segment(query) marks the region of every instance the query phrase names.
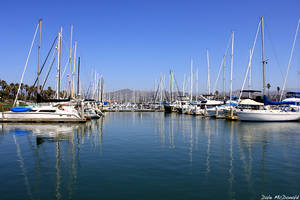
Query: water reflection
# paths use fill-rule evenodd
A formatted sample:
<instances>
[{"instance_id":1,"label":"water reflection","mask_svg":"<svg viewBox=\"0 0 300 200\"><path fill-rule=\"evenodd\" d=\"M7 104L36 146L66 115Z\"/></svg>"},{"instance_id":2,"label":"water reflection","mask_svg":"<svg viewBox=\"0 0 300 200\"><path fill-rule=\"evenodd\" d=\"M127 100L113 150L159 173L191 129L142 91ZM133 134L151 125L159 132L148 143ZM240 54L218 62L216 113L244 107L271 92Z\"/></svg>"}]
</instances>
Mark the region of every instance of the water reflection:
<instances>
[{"instance_id":1,"label":"water reflection","mask_svg":"<svg viewBox=\"0 0 300 200\"><path fill-rule=\"evenodd\" d=\"M24 178L24 181L26 188L27 193L30 199L33 199L29 183L26 169L24 165L24 159L22 155L21 150L19 143L18 143L15 135L13 135L13 138L16 146L18 159L20 168L21 168L22 174Z\"/></svg>"},{"instance_id":2,"label":"water reflection","mask_svg":"<svg viewBox=\"0 0 300 200\"><path fill-rule=\"evenodd\" d=\"M12 142L12 151L17 158L14 160L20 168L14 169L22 175L22 183L28 199L43 199L45 190L45 181L50 196L55 199L76 199L80 193L88 192L93 189L85 188L84 192L79 187L85 187L86 182L90 181L105 188L113 181L115 187L121 191L130 176L137 180L136 186L132 181L133 188L142 187L141 181L153 181L153 186L160 182L168 192L170 188L165 188L171 184L174 189L181 180L186 182L188 193L192 191L202 191L208 188L224 191L223 197L227 199L240 199L239 194L246 193L248 199L254 199L261 194L270 191L271 170L279 170L273 166L285 166L280 162L285 161L294 164L298 153L291 155L291 149L289 145L295 144L295 150L299 150L300 130L300 123L252 123L232 122L184 115L157 113L112 113L103 118L83 124L0 124L0 145L5 145L10 138ZM178 189L185 189L178 185ZM127 145L129 141L131 145Z\"/></svg>"},{"instance_id":3,"label":"water reflection","mask_svg":"<svg viewBox=\"0 0 300 200\"><path fill-rule=\"evenodd\" d=\"M207 144L206 159L206 174L207 176L210 172L210 154L211 138L211 128L208 124L209 121L205 121L205 124L204 122L207 132Z\"/></svg>"},{"instance_id":4,"label":"water reflection","mask_svg":"<svg viewBox=\"0 0 300 200\"><path fill-rule=\"evenodd\" d=\"M230 131L229 148L229 180L228 178L229 184L229 197L230 199L234 199L233 186L234 177L233 168L233 163L234 159L233 154L233 142L234 126L234 122L229 122L230 124Z\"/></svg>"},{"instance_id":5,"label":"water reflection","mask_svg":"<svg viewBox=\"0 0 300 200\"><path fill-rule=\"evenodd\" d=\"M0 135L3 137L8 134L12 135L15 145L20 169L24 178L24 183L27 193L29 199L40 199L40 193L39 188L41 184L41 174L48 170L50 174L55 174L55 183L54 187L55 199L65 199L65 191L67 191L67 195L69 199L72 199L74 187L76 186L79 167L80 169L80 155L81 145L85 144L86 138L89 141L88 146L95 151L97 149L101 155L102 149L103 127L104 120L102 118L96 121L91 121L85 124L69 124L65 123L61 124L39 124L35 123L31 124L17 123L4 123L0 124ZM32 151L34 157L24 158L21 151L27 147L25 145L26 139L29 146L29 151ZM27 168L31 169L33 165L33 175L28 176ZM33 160L34 163L26 166L26 160ZM50 171L52 170L51 166L55 166L55 171ZM22 146L18 143L19 138L22 142ZM53 175L48 178L53 179ZM28 149L24 151L27 153Z\"/></svg>"},{"instance_id":6,"label":"water reflection","mask_svg":"<svg viewBox=\"0 0 300 200\"><path fill-rule=\"evenodd\" d=\"M296 137L300 139L299 134L295 136L295 133L300 133L300 123L258 123L236 122L232 121L208 119L199 117L194 117L172 114L167 114L163 118L157 119L154 130L159 133L161 145L165 145L167 140L169 147L182 149L185 145L188 150L188 157L190 163L196 162L205 165L205 171L206 181L212 175L217 172L216 167L220 161L215 159L221 157L225 160L218 166L228 171L228 191L229 199L236 199L236 193L234 190L234 185L238 178L242 177L246 184L247 190L250 196L257 197L257 193L261 194L265 194L266 190L267 175L266 158L271 156L277 158L269 150L269 144L280 146L285 148L280 148L284 155L288 155L286 144L293 142L290 138ZM260 184L254 185L258 177ZM193 154L197 154L197 159L193 159ZM253 152L255 152L255 159L253 159ZM239 175L242 169L243 175Z\"/></svg>"}]
</instances>

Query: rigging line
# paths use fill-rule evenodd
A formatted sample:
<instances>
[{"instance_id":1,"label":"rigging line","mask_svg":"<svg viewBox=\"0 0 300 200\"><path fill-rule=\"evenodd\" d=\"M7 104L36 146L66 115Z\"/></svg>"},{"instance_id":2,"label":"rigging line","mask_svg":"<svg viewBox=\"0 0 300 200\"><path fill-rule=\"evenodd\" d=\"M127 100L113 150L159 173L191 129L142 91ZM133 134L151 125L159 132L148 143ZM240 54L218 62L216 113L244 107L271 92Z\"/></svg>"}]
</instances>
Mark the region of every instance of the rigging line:
<instances>
[{"instance_id":1,"label":"rigging line","mask_svg":"<svg viewBox=\"0 0 300 200\"><path fill-rule=\"evenodd\" d=\"M241 100L242 92L244 88L246 81L249 71L249 70L251 66L252 58L253 54L257 39L260 28L261 22L261 20L260 20L258 25L256 33L255 38L253 45L251 49L250 57L249 60L248 65L245 76L242 87L240 93L239 97L238 102Z\"/></svg>"},{"instance_id":2,"label":"rigging line","mask_svg":"<svg viewBox=\"0 0 300 200\"><path fill-rule=\"evenodd\" d=\"M271 45L275 59L275 60L277 64L277 66L281 74L283 81L284 79L284 77L283 72L280 66L282 66L279 61L276 51L273 41L271 36L270 31L267 25L265 23L266 30L268 31L266 31L268 35L268 37L267 37L271 44Z\"/></svg>"},{"instance_id":3,"label":"rigging line","mask_svg":"<svg viewBox=\"0 0 300 200\"><path fill-rule=\"evenodd\" d=\"M159 89L160 91L161 84L162 79L161 81L161 79L163 78L160 78L160 81L157 89L153 100L155 102L158 95Z\"/></svg>"},{"instance_id":4,"label":"rigging line","mask_svg":"<svg viewBox=\"0 0 300 200\"><path fill-rule=\"evenodd\" d=\"M300 61L299 63L300 59L297 59L296 61L297 65L296 63L297 69L297 92L299 88L299 79L300 71L299 72ZM296 58L299 58L300 56L296 56Z\"/></svg>"},{"instance_id":5,"label":"rigging line","mask_svg":"<svg viewBox=\"0 0 300 200\"><path fill-rule=\"evenodd\" d=\"M294 50L297 37L300 23L300 19L299 18L298 22L295 35L294 38L294 39L291 52L289 60L287 69L286 74L284 81L284 82L281 93L280 98L280 102L282 99L283 95L286 85L286 83L287 79L290 66L293 55Z\"/></svg>"},{"instance_id":6,"label":"rigging line","mask_svg":"<svg viewBox=\"0 0 300 200\"><path fill-rule=\"evenodd\" d=\"M220 75L222 69L225 61L225 57L226 57L228 53L228 49L229 49L231 43L230 43L232 36L230 36L227 44L227 47L223 56L221 64L219 70L216 81L214 85L214 91L213 89L214 93L215 93L217 86L217 85Z\"/></svg>"},{"instance_id":7,"label":"rigging line","mask_svg":"<svg viewBox=\"0 0 300 200\"><path fill-rule=\"evenodd\" d=\"M54 40L48 53L46 57L40 70L38 74L39 76L41 74L43 70L49 56L53 48L58 37L56 36ZM35 84L37 83L38 78L37 77L33 85L35 88Z\"/></svg>"},{"instance_id":8,"label":"rigging line","mask_svg":"<svg viewBox=\"0 0 300 200\"><path fill-rule=\"evenodd\" d=\"M16 103L20 89L21 85L23 81L24 76L28 63L31 53L33 46L37 33L39 26L39 22L36 28L32 42L30 48L26 61L25 65L21 78L17 93L14 101L13 106L14 107Z\"/></svg>"},{"instance_id":9,"label":"rigging line","mask_svg":"<svg viewBox=\"0 0 300 200\"><path fill-rule=\"evenodd\" d=\"M177 96L180 96L180 92L178 84L176 79L174 75L174 78L177 91Z\"/></svg>"},{"instance_id":10,"label":"rigging line","mask_svg":"<svg viewBox=\"0 0 300 200\"><path fill-rule=\"evenodd\" d=\"M52 56L52 60L53 60L51 64L49 64L47 73L42 86L42 91L44 87L46 83L46 82L48 79L49 74L52 68L56 58L56 50L54 50Z\"/></svg>"},{"instance_id":11,"label":"rigging line","mask_svg":"<svg viewBox=\"0 0 300 200\"><path fill-rule=\"evenodd\" d=\"M68 59L64 67L64 70L61 77L61 83L64 78L67 67L72 61L73 60ZM67 45L61 45L63 46L63 50L66 51L68 51L67 47L65 46ZM63 38L61 38L62 42L62 44L65 43L67 44L66 40ZM67 84L67 86L66 88L69 89L67 88L68 86L68 80L65 81L67 81L66 86ZM69 76L71 76L71 74L67 74L67 78ZM74 50L74 46L72 46L72 50Z\"/></svg>"},{"instance_id":12,"label":"rigging line","mask_svg":"<svg viewBox=\"0 0 300 200\"><path fill-rule=\"evenodd\" d=\"M61 80L62 78L63 80L66 70L66 69L68 65L71 61L69 58L65 65L64 70L62 74ZM72 46L72 48L73 48L73 47Z\"/></svg>"},{"instance_id":13,"label":"rigging line","mask_svg":"<svg viewBox=\"0 0 300 200\"><path fill-rule=\"evenodd\" d=\"M167 94L167 90L165 88L166 88L165 85L165 76L164 79L164 84L163 82L164 86L163 88L164 88L165 100L170 101L170 100Z\"/></svg>"},{"instance_id":14,"label":"rigging line","mask_svg":"<svg viewBox=\"0 0 300 200\"><path fill-rule=\"evenodd\" d=\"M70 59L68 59L64 67L64 70L61 77L61 81L60 81L61 83L64 77L67 66L70 62ZM66 45L63 45L63 43L67 43L66 40L65 41L63 37L61 37L61 42L62 44L61 45L63 49L61 50L67 51L67 49Z\"/></svg>"}]
</instances>

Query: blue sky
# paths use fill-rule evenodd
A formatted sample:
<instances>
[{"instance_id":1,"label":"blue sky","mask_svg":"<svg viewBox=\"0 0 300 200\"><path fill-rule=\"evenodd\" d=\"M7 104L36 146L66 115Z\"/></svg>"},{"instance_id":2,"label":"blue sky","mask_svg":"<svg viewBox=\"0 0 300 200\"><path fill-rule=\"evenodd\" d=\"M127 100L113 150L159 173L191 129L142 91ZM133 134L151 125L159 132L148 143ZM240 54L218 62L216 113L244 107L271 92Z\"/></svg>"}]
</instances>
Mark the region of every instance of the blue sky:
<instances>
[{"instance_id":1,"label":"blue sky","mask_svg":"<svg viewBox=\"0 0 300 200\"><path fill-rule=\"evenodd\" d=\"M82 75L82 84L87 86L90 79L92 68L103 74L107 90L114 90L123 88L148 89L153 88L154 80L158 80L161 72L167 76L170 69L174 70L177 81L181 86L184 74L190 75L189 65L191 56L195 63L194 68L199 68L199 83L200 91L204 91L206 87L207 70L206 49L210 51L211 67L211 85L213 85L232 30L235 31L234 64L234 73L233 88L237 90L241 87L248 61L249 49L252 45L260 16L265 16L265 40L267 64L267 82L271 84L272 89L282 85L299 16L300 1L296 0L279 1L243 0L231 0L225 1L209 0L146 0L74 1L10 1L1 2L0 22L1 26L0 37L0 79L17 82L21 76L35 28L39 18L43 18L42 35L42 60L44 59L51 44L59 29L63 26L63 66L69 55L69 43L70 25L74 24L74 39L78 41L78 50L77 55L81 57ZM299 88L300 56L300 41L297 42L287 85L288 88ZM261 66L261 42L259 36L253 59L253 87L260 90L262 83ZM32 84L37 64L37 43L36 41L24 79L25 83ZM53 70L49 84L55 88L55 73ZM226 65L228 70L230 57L227 57ZM221 90L222 86L220 81L218 89ZM229 79L229 71L225 73Z\"/></svg>"}]
</instances>

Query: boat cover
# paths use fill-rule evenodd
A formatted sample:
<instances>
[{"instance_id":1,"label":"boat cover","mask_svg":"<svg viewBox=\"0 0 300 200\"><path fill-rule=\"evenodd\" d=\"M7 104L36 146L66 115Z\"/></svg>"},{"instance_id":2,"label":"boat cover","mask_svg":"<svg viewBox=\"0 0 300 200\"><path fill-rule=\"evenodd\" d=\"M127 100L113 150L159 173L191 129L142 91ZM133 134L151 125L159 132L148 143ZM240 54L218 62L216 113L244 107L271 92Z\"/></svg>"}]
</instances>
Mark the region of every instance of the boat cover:
<instances>
[{"instance_id":1,"label":"boat cover","mask_svg":"<svg viewBox=\"0 0 300 200\"><path fill-rule=\"evenodd\" d=\"M264 96L264 105L283 105L290 104L294 105L296 103L294 102L287 102L289 101L281 102L273 102L268 99L267 96Z\"/></svg>"},{"instance_id":2,"label":"boat cover","mask_svg":"<svg viewBox=\"0 0 300 200\"><path fill-rule=\"evenodd\" d=\"M25 112L33 110L32 109L27 107L23 107L19 106L21 107L14 107L10 109L12 112Z\"/></svg>"}]
</instances>

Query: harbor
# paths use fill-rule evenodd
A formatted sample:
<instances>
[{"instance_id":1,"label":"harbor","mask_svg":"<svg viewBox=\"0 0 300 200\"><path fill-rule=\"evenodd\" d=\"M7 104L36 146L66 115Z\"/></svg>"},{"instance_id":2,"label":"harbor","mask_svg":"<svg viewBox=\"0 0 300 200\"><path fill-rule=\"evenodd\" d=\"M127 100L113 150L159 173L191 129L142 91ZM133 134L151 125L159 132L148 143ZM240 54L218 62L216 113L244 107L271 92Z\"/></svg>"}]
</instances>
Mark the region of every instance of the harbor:
<instances>
[{"instance_id":1,"label":"harbor","mask_svg":"<svg viewBox=\"0 0 300 200\"><path fill-rule=\"evenodd\" d=\"M137 113L131 112L122 113L112 112L106 114L104 118L87 122L83 124L66 123L54 124L0 123L0 158L1 162L0 183L6 186L0 188L2 199L92 199L100 197L106 199L128 199L142 196L146 199L260 199L262 195L276 195L280 193L293 196L299 191L299 159L300 123L296 122L268 123L260 123L219 120L175 113L167 114L160 112Z\"/></svg>"},{"instance_id":2,"label":"harbor","mask_svg":"<svg viewBox=\"0 0 300 200\"><path fill-rule=\"evenodd\" d=\"M0 151L0 200L91 199L207 200L211 199L246 200L267 200L300 199L300 44L299 40L300 18L298 10L300 2L293 0L287 2L262 0L244 1L176 1L166 0L162 1L112 0L79 2L66 0L60 2L44 1L39 3L29 0L25 2L8 1L3 4L3 10L0 14L2 29L0 33Z\"/></svg>"},{"instance_id":3,"label":"harbor","mask_svg":"<svg viewBox=\"0 0 300 200\"><path fill-rule=\"evenodd\" d=\"M82 91L80 83L80 57L76 58L77 41L73 44L72 38L74 25L71 25L70 38L70 48L69 58L64 69L61 69L62 37L63 28L61 27L57 37L56 36L43 63L40 67L40 56L42 32L42 19L39 20L35 32L24 69L21 78L20 83L8 85L4 80L1 80L2 98L9 103L9 98L14 99L12 107L9 111L1 112L0 122L84 122L91 119L98 119L103 116L105 112L177 112L181 114L198 115L205 117L213 117L221 119L262 122L275 122L300 121L299 92L285 92L288 75L300 24L300 18L298 21L288 65L283 85L279 96L280 87L277 87L277 95L270 98L269 92L270 84L266 84L266 69L265 48L264 17L261 17L258 24L253 46L250 50L249 59L245 76L240 90L234 97L233 90L234 49L235 33L232 32L227 48L224 54L214 86L213 90L211 89L210 66L210 60L209 51L206 49L207 61L207 93L199 93L199 76L198 67L195 73L193 59L190 60L190 77L189 81L190 87L190 91L185 91L186 85L185 78L182 84L182 90L179 89L174 73L174 71L170 70L169 77L169 91L166 87L166 79L165 75L161 74L157 87L155 83L154 91L147 91L123 90L123 94L117 91L118 95L113 92L104 93L104 77L95 71L97 70L92 71L89 87ZM253 90L251 74L252 68L251 63L259 33L261 39L262 45L261 49L262 53L261 61L263 70L262 77L262 91L258 90ZM30 94L24 85L23 80L36 36L39 31L38 48L38 58L37 75ZM51 87L47 87L49 92L43 90L56 57L57 57L56 84L56 91L51 91ZM230 87L229 94L226 93L225 80L225 62L230 47L231 48L230 61ZM42 84L40 82L40 78L48 58L52 52L52 60L49 65L46 75ZM218 93L217 87L219 78L223 70L223 96ZM27 97L21 96L23 106L20 106L19 96L21 92L21 87L27 90ZM248 79L248 88L245 90L245 84ZM65 75L66 70L69 65L69 72ZM75 72L77 77L77 87L75 81ZM193 86L196 85L196 92ZM268 94L265 92L268 87ZM62 86L65 81L65 87ZM11 89L6 92L7 88ZM245 97L245 93L249 95ZM48 98L44 97L48 94Z\"/></svg>"}]
</instances>

